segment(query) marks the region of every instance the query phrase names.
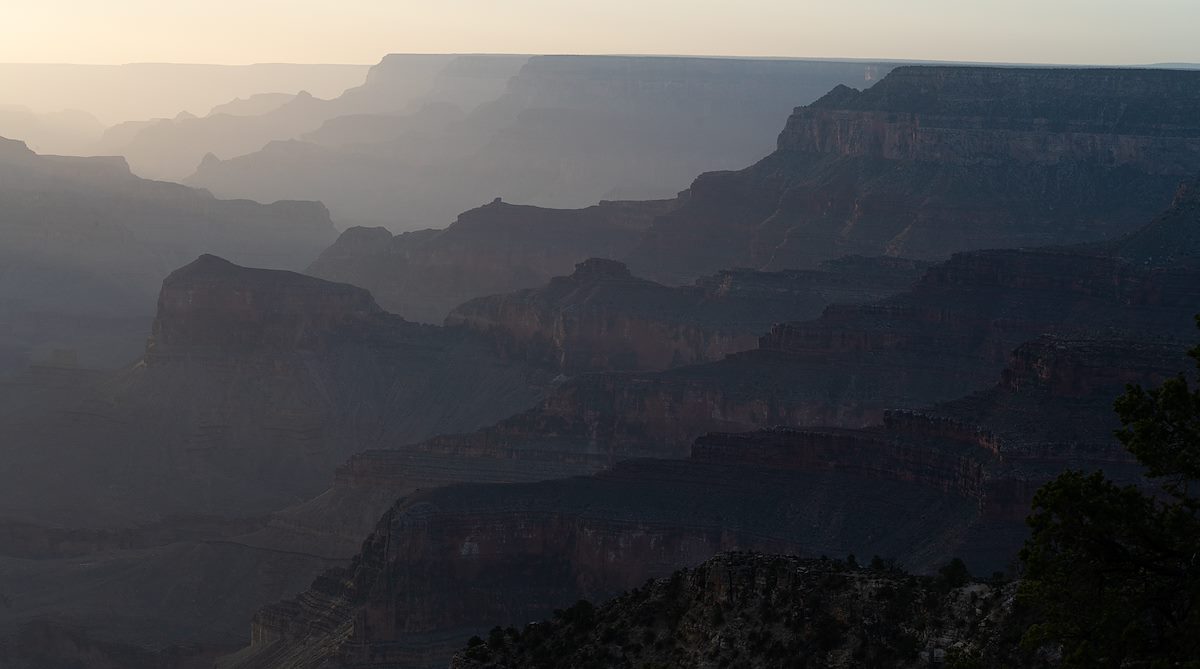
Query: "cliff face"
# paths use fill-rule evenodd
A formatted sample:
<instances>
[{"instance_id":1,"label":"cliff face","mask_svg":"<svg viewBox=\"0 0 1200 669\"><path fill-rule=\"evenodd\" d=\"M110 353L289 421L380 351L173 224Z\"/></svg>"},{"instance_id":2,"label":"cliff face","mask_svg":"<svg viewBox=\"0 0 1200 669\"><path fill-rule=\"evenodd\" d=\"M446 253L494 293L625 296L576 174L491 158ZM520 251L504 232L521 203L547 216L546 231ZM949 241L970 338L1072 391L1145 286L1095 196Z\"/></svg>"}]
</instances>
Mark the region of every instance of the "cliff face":
<instances>
[{"instance_id":1,"label":"cliff face","mask_svg":"<svg viewBox=\"0 0 1200 669\"><path fill-rule=\"evenodd\" d=\"M1001 383L981 394L918 412L892 412L878 425L863 430L809 429L709 435L697 440L688 460L633 460L591 477L509 485L470 484L411 493L393 505L350 568L330 573L299 599L263 610L255 619L254 644L229 660L228 667L315 666L335 658L350 664L371 658L403 667L438 667L453 644L498 624L502 626L535 618L577 599L617 593L723 550L756 549L808 556L856 554L895 557L902 566L928 571L959 554L977 574L1003 568L1024 537L1023 519L1034 490L1066 467L1103 468L1110 477L1129 483L1140 481L1140 469L1116 447L1111 431L1111 401L1126 380L1152 384L1186 361L1181 347L1137 345L1122 341L1043 340L1019 349ZM1036 433L1025 429L1031 423L1053 424L1061 416L1065 423Z\"/></svg>"},{"instance_id":2,"label":"cliff face","mask_svg":"<svg viewBox=\"0 0 1200 669\"><path fill-rule=\"evenodd\" d=\"M141 363L120 372L94 375L73 386L27 373L5 388L6 454L23 466L10 470L2 507L34 521L106 526L156 518L173 513L263 513L319 492L335 465L351 453L384 443L404 443L487 424L537 403L547 376L493 356L483 341L470 333L413 324L380 309L365 290L289 272L243 268L213 256L204 256L164 280L153 330ZM46 476L72 484L46 487Z\"/></svg>"},{"instance_id":3,"label":"cliff face","mask_svg":"<svg viewBox=\"0 0 1200 669\"><path fill-rule=\"evenodd\" d=\"M723 360L657 372L583 374L560 385L540 405L475 433L444 436L402 448L391 447L357 454L340 469L334 487L322 501L298 507L290 521L300 527L339 527L367 531L373 512L381 513L391 499L417 489L463 481L521 481L599 471L625 459L644 457L685 457L696 438L710 431L736 432L783 426L823 425L856 428L881 423L889 410L917 408L962 397L986 387L1002 372L1013 349L1048 332L1064 338L1161 336L1189 340L1193 335L1192 315L1200 299L1200 278L1186 266L1153 267L1086 250L967 252L930 268L910 290L873 304L831 306L816 320L777 324L760 339L759 348L730 355ZM1022 428L1038 435L1045 430L1027 422Z\"/></svg>"},{"instance_id":4,"label":"cliff face","mask_svg":"<svg viewBox=\"0 0 1200 669\"><path fill-rule=\"evenodd\" d=\"M807 266L832 255L885 253L917 258L938 258L960 250L1087 242L1114 238L1135 228L1168 204L1178 182L1200 170L1200 127L1194 121L1200 100L1196 95L1198 73L1139 70L1071 70L958 67L901 67L864 92L842 87L790 116L774 154L744 171L704 175L693 184L688 205L657 221L647 244L630 257L631 268L654 268L651 278L680 278L712 266L712 251L690 244L696 225L716 230L717 241L751 240L731 248L737 263L764 269Z\"/></svg>"},{"instance_id":5,"label":"cliff face","mask_svg":"<svg viewBox=\"0 0 1200 669\"><path fill-rule=\"evenodd\" d=\"M266 267L297 269L302 267L336 236L325 207L313 202L279 202L263 205L247 201L222 201L204 192L169 183L147 181L133 176L122 158L82 158L35 155L18 141L0 141L0 208L6 213L0 225L0 260L7 276L0 289L0 350L13 348L14 367L19 368L29 357L45 359L52 349L74 349L81 363L114 367L132 362L153 313L154 297L163 278L173 269L204 253L219 253L240 262Z\"/></svg>"},{"instance_id":6,"label":"cliff face","mask_svg":"<svg viewBox=\"0 0 1200 669\"><path fill-rule=\"evenodd\" d=\"M1200 180L1190 180L1181 185L1170 209L1147 226L1111 244L1106 250L1135 263L1157 266L1195 266L1200 263Z\"/></svg>"},{"instance_id":7,"label":"cliff face","mask_svg":"<svg viewBox=\"0 0 1200 669\"><path fill-rule=\"evenodd\" d=\"M336 344L338 339L356 336L389 319L366 290L343 284L337 284L294 273L245 268L211 255L204 256L168 276L159 295L157 315L148 348L152 359L173 350L201 350L208 348L241 352L259 350L273 351L313 350Z\"/></svg>"},{"instance_id":8,"label":"cliff face","mask_svg":"<svg viewBox=\"0 0 1200 669\"><path fill-rule=\"evenodd\" d=\"M521 248L538 251L513 255L509 277L555 264L556 272L529 283L502 288L532 287L589 256L624 261L635 275L670 285L688 284L702 276L735 266L767 271L816 267L823 261L848 255L887 255L936 261L966 250L1109 242L1138 227L1169 205L1180 181L1200 172L1200 103L1195 96L1200 74L1187 71L1097 70L949 67L899 67L862 92L842 86L810 105L793 110L773 152L745 170L703 173L669 205L624 205L648 219L627 245L573 248L566 258L561 247L532 234L520 237ZM453 261L437 247L411 246L404 263L362 253L332 254L314 271L331 278L357 271L357 282L381 296L382 303L413 305L400 312L423 321L430 312L439 320L448 308L423 295L439 295L448 276L474 277L476 258L488 267L492 256L486 251L465 252ZM510 230L507 210L483 208L475 212L476 225L459 231L465 239L489 236L489 228ZM528 209L523 214L546 224L556 220L565 228L580 212ZM433 263L432 255L457 267L426 279L409 268ZM498 290L482 280L454 295L458 303ZM588 155L608 154L608 146L588 150ZM546 167L546 174L562 173L562 165Z\"/></svg>"},{"instance_id":9,"label":"cliff face","mask_svg":"<svg viewBox=\"0 0 1200 669\"><path fill-rule=\"evenodd\" d=\"M502 354L531 360L570 374L592 371L664 369L687 364L717 360L730 353L756 347L758 335L765 333L772 323L814 317L830 302L863 302L876 300L907 287L919 277L923 265L903 260L851 258L816 271L768 273L732 270L698 280L695 286L672 288L634 277L621 262L593 258L579 264L571 275L552 279L545 287L473 300L456 308L446 319L447 326L463 326L487 335Z\"/></svg>"},{"instance_id":10,"label":"cliff face","mask_svg":"<svg viewBox=\"0 0 1200 669\"><path fill-rule=\"evenodd\" d=\"M304 622L331 609L299 603L265 610L256 620L256 643L233 666L271 666L278 652L304 667L311 647L352 660L373 652L401 666L435 666L452 643L489 626L528 619L579 597L617 591L729 547L811 554L882 554L923 570L960 554L981 574L1004 566L1025 537L1023 520L1035 489L1066 468L1102 468L1114 479L1136 484L1141 471L1113 441L1111 402L1130 381L1152 386L1186 364L1179 343L1195 337L1191 315L1200 299L1194 270L1176 265L1156 267L1086 250L968 252L934 267L909 291L872 305L834 307L812 322L781 325L762 338L760 349L666 372L585 375L566 383L537 408L470 435L440 437L405 449L366 452L350 460L321 504L295 510L298 528L309 518L351 518L346 509L381 508L389 493L401 497L367 544L373 547L327 596L356 614L320 624L351 641L343 645ZM1125 332L1144 339L1148 331L1169 341L1163 345L1131 343ZM603 469L607 471L566 481L531 480ZM693 430L735 430L739 433L698 437ZM798 428L745 432L777 424Z\"/></svg>"},{"instance_id":11,"label":"cliff face","mask_svg":"<svg viewBox=\"0 0 1200 669\"><path fill-rule=\"evenodd\" d=\"M812 101L837 84L864 85L885 74L893 65L882 63L664 57L578 56L461 56L451 59L430 85L408 71L437 56L392 55L374 68L365 86L332 102L358 111L343 111L319 131L237 153L217 152L225 160L205 162L187 181L219 194L267 201L303 195L325 201L341 225L386 226L398 231L444 226L465 210L498 195L508 200L546 207L583 207L601 200L671 198L698 173L747 164L772 150L775 126L798 104ZM426 91L423 101L439 105L439 123L420 123L419 104L380 106L380 93L411 99L413 91ZM370 101L375 111L362 111L363 100ZM583 258L603 254L596 248Z\"/></svg>"},{"instance_id":12,"label":"cliff face","mask_svg":"<svg viewBox=\"0 0 1200 669\"><path fill-rule=\"evenodd\" d=\"M270 513L314 496L326 487L337 464L356 451L473 429L532 406L543 396L550 374L497 358L481 338L469 332L414 324L381 310L364 290L285 271L243 268L209 255L171 274L163 284L153 331L140 363L117 372L90 371L70 364L40 365L0 383L0 457L5 463L0 482L0 663L27 661L33 666L79 660L79 654L113 658L113 666L186 666L243 644L253 610L302 589L317 573L344 562L353 552L320 540L341 528L319 525L320 535L291 532L288 543L264 535ZM22 631L49 611L68 628L39 635ZM75 627L87 633L73 643Z\"/></svg>"},{"instance_id":13,"label":"cliff face","mask_svg":"<svg viewBox=\"0 0 1200 669\"><path fill-rule=\"evenodd\" d=\"M833 560L803 560L792 557L727 552L595 607L585 601L545 621L488 635L486 643L477 639L454 656L452 669L548 668L558 666L688 666L710 668L725 666L921 667L936 663L976 662L978 666L1042 666L1015 647L1019 623L1012 602L1016 586L975 583L960 585L929 577L914 577L893 569L869 569Z\"/></svg>"}]
</instances>

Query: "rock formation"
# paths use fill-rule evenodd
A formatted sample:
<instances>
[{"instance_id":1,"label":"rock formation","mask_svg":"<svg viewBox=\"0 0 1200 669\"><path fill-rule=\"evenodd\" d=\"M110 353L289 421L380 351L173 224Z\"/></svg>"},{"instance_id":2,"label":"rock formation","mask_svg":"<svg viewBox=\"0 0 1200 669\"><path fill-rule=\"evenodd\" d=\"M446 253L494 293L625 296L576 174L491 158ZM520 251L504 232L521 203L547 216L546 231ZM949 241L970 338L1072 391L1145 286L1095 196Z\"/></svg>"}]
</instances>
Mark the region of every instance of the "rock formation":
<instances>
[{"instance_id":1,"label":"rock formation","mask_svg":"<svg viewBox=\"0 0 1200 669\"><path fill-rule=\"evenodd\" d=\"M184 113L168 118L130 121L110 127L95 148L100 153L125 155L135 173L148 178L181 180L194 172L206 156L211 155L206 169L212 169L212 163L259 151L270 142L294 140L310 132L318 132L328 120L372 114L390 114L395 125L404 127L405 115L427 104L441 102L465 105L467 110L500 94L506 81L528 57L514 56L412 55L389 55L367 72L365 83L327 98L317 97L300 88L290 89L299 93L277 104L262 104L263 95L235 106L221 105L202 117ZM319 199L324 194L300 189L285 198L271 193L234 188L220 191L222 197L247 197L261 201L285 199Z\"/></svg>"},{"instance_id":2,"label":"rock formation","mask_svg":"<svg viewBox=\"0 0 1200 669\"><path fill-rule=\"evenodd\" d=\"M27 358L46 359L53 349L74 349L81 364L119 366L135 360L153 311L154 297L166 273L205 252L222 254L240 262L263 267L301 268L336 236L326 210L317 202L285 202L263 205L247 201L219 201L207 193L174 184L143 180L132 175L122 158L79 158L36 155L20 142L0 139L0 255L5 279L0 287L0 351L11 350L11 363L0 367L2 373L23 366Z\"/></svg>"},{"instance_id":3,"label":"rock formation","mask_svg":"<svg viewBox=\"0 0 1200 669\"><path fill-rule=\"evenodd\" d=\"M386 309L415 321L441 323L452 308L475 297L535 287L572 270L574 265L591 257L615 257L629 253L657 214L670 210L671 202L641 203L606 202L581 210L552 210L508 204L498 198L489 204L464 213L446 230L427 230L394 235L382 228L350 228L305 271L311 275L366 287Z\"/></svg>"},{"instance_id":4,"label":"rock formation","mask_svg":"<svg viewBox=\"0 0 1200 669\"><path fill-rule=\"evenodd\" d=\"M183 644L182 657L230 650L242 644L254 609L295 592L326 568L344 563L347 552L327 551L317 540L282 543L260 538L272 512L316 495L327 486L335 466L356 451L477 428L534 405L542 397L552 374L494 356L485 340L471 332L410 323L379 308L365 290L286 271L244 268L206 254L164 280L153 328L140 363L116 372L102 372L65 364L41 364L0 383L0 456L6 464L0 475L0 664L6 664L11 633L30 642L15 646L21 658L72 659L71 649L119 658L113 664L170 663L159 651L169 644ZM18 631L52 612L56 623L39 637Z\"/></svg>"},{"instance_id":5,"label":"rock formation","mask_svg":"<svg viewBox=\"0 0 1200 669\"><path fill-rule=\"evenodd\" d=\"M492 626L518 624L579 599L610 596L725 549L750 549L801 555L881 555L925 572L960 554L977 573L1003 569L1024 536L1023 517L1034 489L1067 466L1104 467L1109 477L1128 482L1140 481L1140 469L1114 442L1111 400L1128 380L1154 384L1185 361L1181 346L1137 345L1122 341L1043 340L1018 349L1000 383L984 393L922 411L889 412L881 424L865 429L780 429L738 434L711 434L696 441L688 460L631 460L591 477L509 485L473 484L410 492L391 508L350 566L326 573L300 598L262 610L255 618L252 646L228 659L228 667L316 666L335 657L352 665L370 659L404 667L437 667L455 644ZM1047 424L1040 432L1026 429L1031 424Z\"/></svg>"},{"instance_id":6,"label":"rock formation","mask_svg":"<svg viewBox=\"0 0 1200 669\"><path fill-rule=\"evenodd\" d=\"M321 499L282 514L296 528L349 523L365 514L348 513L398 497L350 567L326 575L301 597L257 615L252 645L230 659L230 667L313 666L335 656L352 663L371 657L406 667L436 666L464 638L494 625L517 624L581 597L608 596L731 547L810 555L880 554L925 571L958 554L981 573L1004 568L1025 535L1023 520L1035 489L1066 468L1102 468L1115 480L1138 483L1141 469L1115 444L1111 401L1131 382L1152 385L1183 368L1200 281L1188 265L1153 266L1119 256L1134 235L1104 248L966 252L931 268L911 290L872 305L829 307L820 319L778 326L761 339L759 348L715 362L655 373L589 374L567 382L540 406L473 434L440 437L409 447L360 453L339 471L337 482ZM1187 197L1146 229L1189 233ZM591 476L537 482L573 471Z\"/></svg>"},{"instance_id":7,"label":"rock formation","mask_svg":"<svg viewBox=\"0 0 1200 669\"><path fill-rule=\"evenodd\" d=\"M451 669L533 669L557 667L661 666L720 667L916 667L973 662L975 667L1042 666L1035 656L1018 649L1020 615L1014 609L1015 584L972 582L957 584L945 578L915 577L883 565L867 567L835 560L812 560L748 553L726 553L663 579L658 579L597 607L585 601L555 613L553 620L531 623L522 628L496 629L485 640L476 638L453 658Z\"/></svg>"},{"instance_id":8,"label":"rock formation","mask_svg":"<svg viewBox=\"0 0 1200 669\"><path fill-rule=\"evenodd\" d=\"M594 258L578 264L571 275L553 278L545 287L473 300L454 309L445 321L448 326L460 325L487 335L503 355L528 359L572 375L588 371L653 370L721 359L728 354L757 347L758 335L765 334L773 323L814 317L829 303L872 302L907 288L921 275L923 264L891 258L848 258L826 264L820 270L768 273L732 269L698 280L694 286L672 288L632 276L627 267L616 261Z\"/></svg>"},{"instance_id":9,"label":"rock formation","mask_svg":"<svg viewBox=\"0 0 1200 669\"><path fill-rule=\"evenodd\" d=\"M114 523L151 520L173 513L251 514L268 512L321 491L335 465L352 453L383 444L410 443L438 434L485 425L536 403L549 375L494 357L483 340L472 333L410 323L379 308L365 290L284 271L244 268L207 254L164 280L156 318L141 363L118 373L85 375L81 369L69 384L39 377L35 370L9 383L3 408L7 435L4 451L14 464L4 485L3 509L29 508L30 520L108 526ZM52 490L42 484L51 474L70 486Z\"/></svg>"},{"instance_id":10,"label":"rock formation","mask_svg":"<svg viewBox=\"0 0 1200 669\"><path fill-rule=\"evenodd\" d=\"M435 114L409 114L406 105L379 106L375 96L372 111L343 111L318 131L257 147L247 155L216 151L223 160L205 162L186 182L225 196L269 200L302 197L325 201L341 225L384 226L396 231L446 226L459 213L497 195L514 202L550 207L582 207L601 200L671 198L701 172L744 165L771 151L776 126L796 104L811 102L837 84L865 85L889 71L891 63L672 57L564 56L507 57L475 56L455 58L438 77L426 101L444 103ZM396 55L384 60L375 70L405 63L414 56ZM478 93L468 101L449 93L454 90ZM382 90L371 76L361 92Z\"/></svg>"},{"instance_id":11,"label":"rock formation","mask_svg":"<svg viewBox=\"0 0 1200 669\"><path fill-rule=\"evenodd\" d=\"M632 246L571 248L578 253L565 258L560 244L545 244L537 233L515 237L510 210L483 207L471 213L474 225L455 234L492 237L491 229L507 231L506 247L520 245L524 253L512 258L506 276L531 276L552 263L559 275L589 256L625 261L635 275L671 285L690 283L699 277L736 266L768 270L813 268L823 261L848 255L890 255L937 261L959 251L1112 241L1139 226L1169 205L1180 181L1200 173L1199 72L1156 70L1079 70L904 66L862 92L842 87L791 114L772 154L744 170L703 174L674 201L623 205L627 215L612 222L620 227L632 216L642 221ZM403 236L391 245L406 247L402 260L382 261L383 239L370 248L333 254L309 270L323 277L343 279L347 274L413 319L439 321L448 306L440 295L445 276L457 276L459 285L489 285L491 256L468 254L453 262L438 243L425 248L402 242ZM568 226L578 211L524 210L542 226ZM454 294L458 302L502 290L535 287L549 276L537 280ZM425 265L440 270L428 280L413 270Z\"/></svg>"}]
</instances>

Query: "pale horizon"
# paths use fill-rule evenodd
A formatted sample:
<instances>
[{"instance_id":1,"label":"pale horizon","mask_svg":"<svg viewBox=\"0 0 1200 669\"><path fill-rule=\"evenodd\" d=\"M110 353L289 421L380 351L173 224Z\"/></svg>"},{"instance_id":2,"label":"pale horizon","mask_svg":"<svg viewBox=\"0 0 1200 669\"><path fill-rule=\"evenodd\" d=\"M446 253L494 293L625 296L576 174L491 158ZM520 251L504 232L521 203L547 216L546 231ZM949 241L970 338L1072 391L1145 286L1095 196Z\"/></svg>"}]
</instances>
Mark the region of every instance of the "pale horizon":
<instances>
[{"instance_id":1,"label":"pale horizon","mask_svg":"<svg viewBox=\"0 0 1200 669\"><path fill-rule=\"evenodd\" d=\"M852 5L774 0L748 0L741 3L619 0L582 6L548 0L513 0L502 5L481 0L451 0L438 4L360 0L356 2L181 0L166 4L144 0L68 0L10 8L0 35L0 63L107 65L140 64L372 64L388 53L481 53L749 57L1083 65L1141 65L1200 62L1200 40L1194 39L1194 27L1200 24L1200 4L1186 0L1146 0L1140 2L1060 0L1054 3L1019 0L965 4L951 0L921 0L904 4L878 0L863 0Z\"/></svg>"}]
</instances>

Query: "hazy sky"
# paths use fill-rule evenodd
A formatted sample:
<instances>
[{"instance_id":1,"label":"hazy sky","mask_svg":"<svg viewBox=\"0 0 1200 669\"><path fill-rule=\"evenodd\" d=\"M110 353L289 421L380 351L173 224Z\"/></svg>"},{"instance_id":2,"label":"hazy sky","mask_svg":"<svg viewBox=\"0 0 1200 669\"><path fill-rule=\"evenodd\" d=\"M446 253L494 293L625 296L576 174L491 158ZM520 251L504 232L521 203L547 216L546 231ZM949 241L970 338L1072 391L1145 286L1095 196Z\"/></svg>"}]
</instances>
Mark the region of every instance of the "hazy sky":
<instances>
[{"instance_id":1,"label":"hazy sky","mask_svg":"<svg viewBox=\"0 0 1200 669\"><path fill-rule=\"evenodd\" d=\"M122 63L127 62L203 62L207 63L298 62L373 63L387 52L636 53L885 58L1111 64L1200 61L1200 0L753 0L318 0L0 0L5 5L0 22L0 62Z\"/></svg>"}]
</instances>

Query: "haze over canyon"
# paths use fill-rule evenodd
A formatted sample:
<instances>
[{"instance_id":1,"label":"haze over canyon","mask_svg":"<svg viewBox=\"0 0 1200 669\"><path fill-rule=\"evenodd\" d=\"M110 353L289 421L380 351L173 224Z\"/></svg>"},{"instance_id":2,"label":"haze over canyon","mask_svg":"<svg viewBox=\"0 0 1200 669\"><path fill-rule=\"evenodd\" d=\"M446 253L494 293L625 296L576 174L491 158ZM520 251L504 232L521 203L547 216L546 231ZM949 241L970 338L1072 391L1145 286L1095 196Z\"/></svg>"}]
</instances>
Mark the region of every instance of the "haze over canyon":
<instances>
[{"instance_id":1,"label":"haze over canyon","mask_svg":"<svg viewBox=\"0 0 1200 669\"><path fill-rule=\"evenodd\" d=\"M869 35L880 48L839 58L763 57L744 40L758 30L766 50L797 10L773 5L671 14L672 2L620 8L631 28L607 48L548 49L549 39L589 46L586 12L521 3L458 16L478 48L386 53L370 64L341 64L375 43L390 8L214 8L215 16L277 17L262 42L221 45L208 16L121 0L104 17L80 6L72 24L50 7L21 9L23 25L65 43L78 24L108 31L114 42L80 65L39 63L40 41L0 67L0 669L493 669L527 667L1184 667L1200 653L1200 519L1200 389L1200 68L1172 26L1196 17L1189 4L1129 14L1124 2L1097 2L1094 20L1065 20L1054 7L1022 39L1005 8L991 15L1010 52L944 61L955 40L893 15L894 28L929 43L927 55L894 47L884 13L838 24L839 9L813 8L797 36L822 26L857 46ZM329 41L302 51L330 64L101 64L124 49L226 54L229 63L268 47L295 54L318 16L328 22ZM644 27L678 28L662 48L711 33L716 56L627 55ZM997 48L973 6L947 18L980 53ZM546 29L519 49L494 47L518 16ZM402 31L442 24L444 9L412 9ZM1108 53L1099 38L1124 18L1130 44Z\"/></svg>"}]
</instances>

